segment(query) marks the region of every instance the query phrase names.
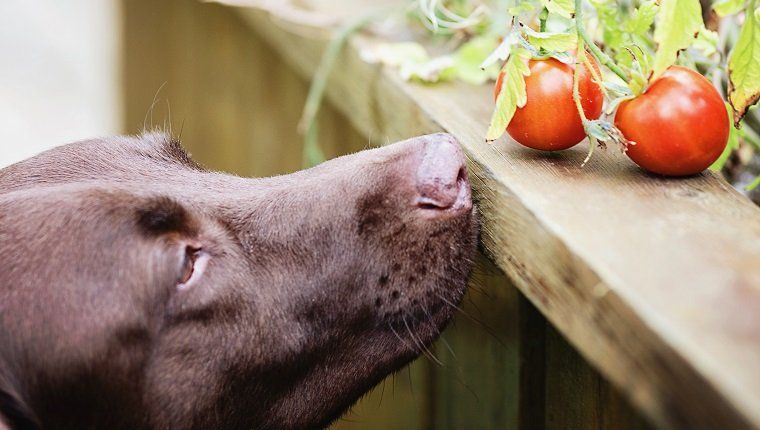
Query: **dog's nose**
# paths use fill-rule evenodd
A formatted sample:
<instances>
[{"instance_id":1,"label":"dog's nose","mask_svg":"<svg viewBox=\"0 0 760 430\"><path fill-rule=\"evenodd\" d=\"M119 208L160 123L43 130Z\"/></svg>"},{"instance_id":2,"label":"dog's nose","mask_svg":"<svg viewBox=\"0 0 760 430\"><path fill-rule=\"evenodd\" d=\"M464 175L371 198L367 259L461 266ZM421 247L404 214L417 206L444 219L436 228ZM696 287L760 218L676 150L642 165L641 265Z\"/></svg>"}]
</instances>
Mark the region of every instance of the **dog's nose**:
<instances>
[{"instance_id":1,"label":"dog's nose","mask_svg":"<svg viewBox=\"0 0 760 430\"><path fill-rule=\"evenodd\" d=\"M465 158L459 144L453 136L441 133L428 136L425 136L425 143L417 170L416 182L417 192L417 198L416 203L419 208L431 211L453 211L458 212L472 209L470 186L468 179Z\"/></svg>"}]
</instances>

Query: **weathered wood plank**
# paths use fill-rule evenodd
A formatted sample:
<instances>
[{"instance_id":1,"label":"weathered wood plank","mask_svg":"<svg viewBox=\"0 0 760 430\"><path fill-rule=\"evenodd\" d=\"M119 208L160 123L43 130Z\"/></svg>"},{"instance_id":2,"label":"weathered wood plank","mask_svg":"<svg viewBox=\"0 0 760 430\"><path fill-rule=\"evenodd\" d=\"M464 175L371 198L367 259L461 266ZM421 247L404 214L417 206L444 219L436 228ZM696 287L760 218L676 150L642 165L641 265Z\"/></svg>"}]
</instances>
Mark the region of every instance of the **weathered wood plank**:
<instances>
[{"instance_id":1,"label":"weathered wood plank","mask_svg":"<svg viewBox=\"0 0 760 430\"><path fill-rule=\"evenodd\" d=\"M469 291L460 307L462 311L436 344L435 352L444 366L431 365L435 375L435 386L430 393L434 405L432 429L513 429L517 428L518 384L519 376L517 306L519 293L508 281L500 270L484 257L479 256Z\"/></svg>"},{"instance_id":2,"label":"weathered wood plank","mask_svg":"<svg viewBox=\"0 0 760 430\"><path fill-rule=\"evenodd\" d=\"M545 429L546 403L546 347L545 343L546 335L546 320L522 293L519 298L517 315L519 328L519 359L518 430L541 430Z\"/></svg>"},{"instance_id":3,"label":"weathered wood plank","mask_svg":"<svg viewBox=\"0 0 760 430\"><path fill-rule=\"evenodd\" d=\"M716 176L706 173L688 179L670 180L646 175L613 150L599 154L582 169L583 147L551 155L526 150L505 139L492 146L482 140L491 109L489 90L455 83L429 87L402 82L396 73L364 63L357 53L377 40L365 35L353 37L328 85L328 97L364 134L392 139L444 129L459 138L470 159L474 187L484 219L483 240L492 257L524 293L582 353L660 425L672 427L760 427L760 249L760 211ZM311 76L327 41L324 29L272 20L267 13L254 9L240 9L254 31L263 36L302 76Z\"/></svg>"},{"instance_id":4,"label":"weathered wood plank","mask_svg":"<svg viewBox=\"0 0 760 430\"><path fill-rule=\"evenodd\" d=\"M587 429L644 430L652 427L634 412L626 400L585 361L562 337L553 327L547 325L545 335L545 397L544 402L545 414L544 428L548 430L582 430Z\"/></svg>"}]
</instances>

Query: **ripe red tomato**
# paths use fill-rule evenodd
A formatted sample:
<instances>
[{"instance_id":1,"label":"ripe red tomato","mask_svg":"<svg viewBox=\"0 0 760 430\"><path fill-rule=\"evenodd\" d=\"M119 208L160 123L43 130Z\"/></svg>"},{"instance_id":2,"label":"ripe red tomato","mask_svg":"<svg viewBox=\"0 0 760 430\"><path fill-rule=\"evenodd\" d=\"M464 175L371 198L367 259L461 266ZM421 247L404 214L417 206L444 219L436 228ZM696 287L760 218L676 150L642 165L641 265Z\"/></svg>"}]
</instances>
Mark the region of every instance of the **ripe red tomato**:
<instances>
[{"instance_id":1,"label":"ripe red tomato","mask_svg":"<svg viewBox=\"0 0 760 430\"><path fill-rule=\"evenodd\" d=\"M527 100L525 106L517 109L506 130L512 138L523 145L535 149L551 151L567 149L582 141L586 136L581 119L573 99L573 80L574 66L563 63L553 58L542 60L529 60L530 75L525 77ZM601 115L603 104L603 94L598 85L594 82L588 68L582 65L579 76L579 92L582 107L587 118L596 119ZM498 78L494 92L496 98L500 92L503 78L503 72ZM599 67L592 58L596 70L599 71Z\"/></svg>"},{"instance_id":2,"label":"ripe red tomato","mask_svg":"<svg viewBox=\"0 0 760 430\"><path fill-rule=\"evenodd\" d=\"M727 143L729 132L729 119L724 102L719 93L707 79L693 70L679 66L672 66L650 85L645 92L632 100L621 103L615 116L615 124L627 139L636 143L629 146L627 154L639 166L652 172L668 176L680 176L696 174L708 167L720 156Z\"/></svg>"}]
</instances>

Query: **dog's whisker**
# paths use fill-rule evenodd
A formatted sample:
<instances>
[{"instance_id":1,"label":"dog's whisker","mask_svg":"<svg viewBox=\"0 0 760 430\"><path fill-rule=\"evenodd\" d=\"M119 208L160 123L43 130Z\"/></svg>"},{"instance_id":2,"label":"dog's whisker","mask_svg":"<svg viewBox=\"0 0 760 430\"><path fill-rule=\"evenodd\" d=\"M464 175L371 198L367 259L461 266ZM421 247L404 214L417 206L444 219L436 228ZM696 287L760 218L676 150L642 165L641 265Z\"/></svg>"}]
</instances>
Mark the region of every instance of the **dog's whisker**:
<instances>
[{"instance_id":1,"label":"dog's whisker","mask_svg":"<svg viewBox=\"0 0 760 430\"><path fill-rule=\"evenodd\" d=\"M146 126L147 119L150 117L150 124L151 130L153 127L153 111L158 101L158 96L168 81L164 81L159 87L155 94L151 104L145 116L143 126L143 131L147 131L148 129Z\"/></svg>"},{"instance_id":2,"label":"dog's whisker","mask_svg":"<svg viewBox=\"0 0 760 430\"><path fill-rule=\"evenodd\" d=\"M456 360L457 362L457 357L449 343L448 343L441 333L439 337L439 338L450 353L455 362ZM426 306L422 305L422 309L423 311L426 315L431 323L433 322L433 318Z\"/></svg>"},{"instance_id":3,"label":"dog's whisker","mask_svg":"<svg viewBox=\"0 0 760 430\"><path fill-rule=\"evenodd\" d=\"M449 352L452 356L454 360L454 361L458 361L456 355L447 340L441 335L439 338Z\"/></svg>"},{"instance_id":4,"label":"dog's whisker","mask_svg":"<svg viewBox=\"0 0 760 430\"><path fill-rule=\"evenodd\" d=\"M424 343L421 339L419 340L415 337L406 320L406 317L402 317L403 322L410 336L414 342L420 346L425 355L433 361L440 366L443 366L443 363L426 347Z\"/></svg>"},{"instance_id":5,"label":"dog's whisker","mask_svg":"<svg viewBox=\"0 0 760 430\"><path fill-rule=\"evenodd\" d=\"M401 342L405 345L404 346L415 353L419 353L421 352L414 347L410 347L410 346L396 331L393 327L391 323L388 323L388 326L393 333L397 338Z\"/></svg>"},{"instance_id":6,"label":"dog's whisker","mask_svg":"<svg viewBox=\"0 0 760 430\"><path fill-rule=\"evenodd\" d=\"M437 295L440 299L456 310L471 321L482 328L492 337L503 347L508 350L510 349L496 334L489 326L480 320L474 317L465 311L460 307L452 303L439 294Z\"/></svg>"},{"instance_id":7,"label":"dog's whisker","mask_svg":"<svg viewBox=\"0 0 760 430\"><path fill-rule=\"evenodd\" d=\"M378 407L382 406L382 403L384 396L385 387L387 379L386 377L384 380L383 378L382 384L380 397L378 405Z\"/></svg>"}]
</instances>

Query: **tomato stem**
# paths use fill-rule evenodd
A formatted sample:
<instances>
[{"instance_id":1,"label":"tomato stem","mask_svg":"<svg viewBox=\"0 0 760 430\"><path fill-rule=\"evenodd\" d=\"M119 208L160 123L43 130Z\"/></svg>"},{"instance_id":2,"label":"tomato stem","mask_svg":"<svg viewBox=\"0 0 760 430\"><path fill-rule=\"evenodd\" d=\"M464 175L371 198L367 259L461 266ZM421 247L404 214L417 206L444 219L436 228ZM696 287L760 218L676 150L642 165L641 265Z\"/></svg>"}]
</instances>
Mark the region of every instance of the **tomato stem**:
<instances>
[{"instance_id":1,"label":"tomato stem","mask_svg":"<svg viewBox=\"0 0 760 430\"><path fill-rule=\"evenodd\" d=\"M573 73L573 99L577 109L585 131L589 140L589 149L586 157L580 166L583 167L589 161L594 151L594 149L597 143L595 138L589 134L587 127L588 119L586 116L581 102L579 89L580 73L580 69L588 61L585 54L584 40L582 38L578 38L577 47L577 57L575 61L575 67ZM590 69L594 69L591 66Z\"/></svg>"},{"instance_id":2,"label":"tomato stem","mask_svg":"<svg viewBox=\"0 0 760 430\"><path fill-rule=\"evenodd\" d=\"M598 85L602 92L605 97L609 98L609 95L597 68L593 66L591 62L588 57L584 54L581 61L584 65L589 71L591 75L593 81Z\"/></svg>"},{"instance_id":3,"label":"tomato stem","mask_svg":"<svg viewBox=\"0 0 760 430\"><path fill-rule=\"evenodd\" d=\"M539 31L541 32L545 32L546 30L546 22L548 18L549 10L545 7L544 7L538 16L540 25L539 27Z\"/></svg>"},{"instance_id":4,"label":"tomato stem","mask_svg":"<svg viewBox=\"0 0 760 430\"><path fill-rule=\"evenodd\" d=\"M580 68L582 67L585 54L584 43L582 39L579 39L577 44L578 50L573 75L573 98L580 117L584 124L588 121L582 106L579 92Z\"/></svg>"},{"instance_id":5,"label":"tomato stem","mask_svg":"<svg viewBox=\"0 0 760 430\"><path fill-rule=\"evenodd\" d=\"M541 11L538 16L539 20L539 31L543 33L546 31L546 22L548 18L549 12L545 6ZM539 56L545 56L548 54L545 48L541 47L539 50Z\"/></svg>"},{"instance_id":6,"label":"tomato stem","mask_svg":"<svg viewBox=\"0 0 760 430\"><path fill-rule=\"evenodd\" d=\"M586 32L583 24L582 15L582 0L575 0L575 10L576 30L578 35L585 43L587 45L590 52L598 61L622 79L627 84L630 79L620 67L593 42Z\"/></svg>"}]
</instances>

